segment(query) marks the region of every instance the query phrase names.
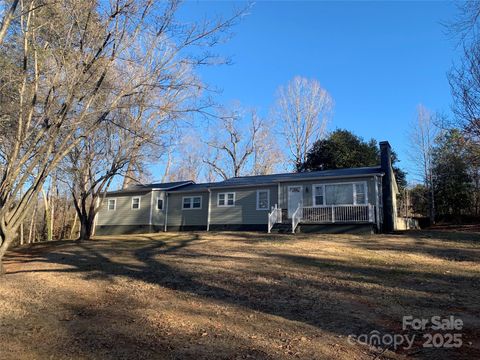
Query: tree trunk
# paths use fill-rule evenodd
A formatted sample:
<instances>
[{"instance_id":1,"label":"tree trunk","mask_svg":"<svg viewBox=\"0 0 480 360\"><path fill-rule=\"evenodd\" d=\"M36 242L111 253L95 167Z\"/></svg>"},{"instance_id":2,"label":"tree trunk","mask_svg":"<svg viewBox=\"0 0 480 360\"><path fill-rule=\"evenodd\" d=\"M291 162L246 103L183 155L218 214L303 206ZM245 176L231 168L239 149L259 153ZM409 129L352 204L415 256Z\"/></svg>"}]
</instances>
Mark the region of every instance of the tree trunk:
<instances>
[{"instance_id":1,"label":"tree trunk","mask_svg":"<svg viewBox=\"0 0 480 360\"><path fill-rule=\"evenodd\" d=\"M86 240L90 240L92 236L93 228L93 222L94 217L93 217L81 214L83 215L79 215L80 225L80 232L79 236L78 241Z\"/></svg>"},{"instance_id":2,"label":"tree trunk","mask_svg":"<svg viewBox=\"0 0 480 360\"><path fill-rule=\"evenodd\" d=\"M44 202L44 219L45 223L44 224L47 241L51 241L52 239L52 234L51 229L52 231L51 221L52 221L51 217L50 204L49 198L50 188L47 194L44 189L42 189L42 193Z\"/></svg>"},{"instance_id":3,"label":"tree trunk","mask_svg":"<svg viewBox=\"0 0 480 360\"><path fill-rule=\"evenodd\" d=\"M34 207L31 220L29 229L28 242L29 244L33 242L34 242L35 232L35 227L37 214L38 202L38 198L37 201Z\"/></svg>"},{"instance_id":4,"label":"tree trunk","mask_svg":"<svg viewBox=\"0 0 480 360\"><path fill-rule=\"evenodd\" d=\"M11 233L5 232L0 229L0 276L5 274L5 270L3 264L3 258L14 238L14 237Z\"/></svg>"},{"instance_id":5,"label":"tree trunk","mask_svg":"<svg viewBox=\"0 0 480 360\"><path fill-rule=\"evenodd\" d=\"M24 226L23 221L20 225L20 245L23 245L24 243Z\"/></svg>"},{"instance_id":6,"label":"tree trunk","mask_svg":"<svg viewBox=\"0 0 480 360\"><path fill-rule=\"evenodd\" d=\"M77 221L77 219L78 215L76 211L75 212L74 219L70 233L70 235L69 239L73 239L75 233L75 229Z\"/></svg>"},{"instance_id":7,"label":"tree trunk","mask_svg":"<svg viewBox=\"0 0 480 360\"><path fill-rule=\"evenodd\" d=\"M136 154L132 153L124 178L122 186L122 190L127 188L134 182L135 174L135 162L134 164L135 159L135 155Z\"/></svg>"},{"instance_id":8,"label":"tree trunk","mask_svg":"<svg viewBox=\"0 0 480 360\"><path fill-rule=\"evenodd\" d=\"M66 229L68 210L68 198L66 193L65 195L64 204L63 206L62 223L60 234L60 239L62 240L66 239Z\"/></svg>"}]
</instances>

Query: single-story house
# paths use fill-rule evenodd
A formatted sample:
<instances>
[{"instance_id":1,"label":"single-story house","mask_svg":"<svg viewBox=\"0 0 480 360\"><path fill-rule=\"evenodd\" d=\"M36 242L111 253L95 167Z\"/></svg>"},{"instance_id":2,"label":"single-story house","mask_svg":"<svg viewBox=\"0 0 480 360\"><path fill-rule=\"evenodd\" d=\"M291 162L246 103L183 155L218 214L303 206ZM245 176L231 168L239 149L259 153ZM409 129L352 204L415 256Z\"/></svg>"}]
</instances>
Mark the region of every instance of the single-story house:
<instances>
[{"instance_id":1,"label":"single-story house","mask_svg":"<svg viewBox=\"0 0 480 360\"><path fill-rule=\"evenodd\" d=\"M391 149L388 142L380 142L381 163L379 166L294 173L236 177L213 183L196 183L189 181L131 186L125 189L106 193L104 197L95 221L95 231L97 235L187 230L248 230L271 231L280 230L292 232L305 231L348 232L348 231L389 232L395 230L397 222L396 199L398 190L391 162Z\"/></svg>"}]
</instances>

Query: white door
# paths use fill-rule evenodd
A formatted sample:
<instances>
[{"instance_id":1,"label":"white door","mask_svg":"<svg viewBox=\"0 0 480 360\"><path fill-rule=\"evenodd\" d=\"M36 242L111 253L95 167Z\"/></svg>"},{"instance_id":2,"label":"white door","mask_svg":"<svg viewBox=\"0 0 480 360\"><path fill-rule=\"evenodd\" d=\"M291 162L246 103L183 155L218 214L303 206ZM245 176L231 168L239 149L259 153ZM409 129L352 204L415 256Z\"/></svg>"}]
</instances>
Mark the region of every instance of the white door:
<instances>
[{"instance_id":1,"label":"white door","mask_svg":"<svg viewBox=\"0 0 480 360\"><path fill-rule=\"evenodd\" d=\"M298 207L298 206L303 204L303 199L302 186L289 186L288 189L288 218L291 218L293 214Z\"/></svg>"}]
</instances>

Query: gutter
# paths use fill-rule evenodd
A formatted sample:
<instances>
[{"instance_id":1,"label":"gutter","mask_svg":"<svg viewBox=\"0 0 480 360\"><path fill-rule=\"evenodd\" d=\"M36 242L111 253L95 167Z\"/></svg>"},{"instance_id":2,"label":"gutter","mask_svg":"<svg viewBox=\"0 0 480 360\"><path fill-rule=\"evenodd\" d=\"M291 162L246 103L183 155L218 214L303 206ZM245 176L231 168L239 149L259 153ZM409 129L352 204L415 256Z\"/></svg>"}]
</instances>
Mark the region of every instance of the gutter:
<instances>
[{"instance_id":1,"label":"gutter","mask_svg":"<svg viewBox=\"0 0 480 360\"><path fill-rule=\"evenodd\" d=\"M150 210L149 219L149 223L150 227L152 225L153 211L153 191L151 191L150 204Z\"/></svg>"},{"instance_id":2,"label":"gutter","mask_svg":"<svg viewBox=\"0 0 480 360\"><path fill-rule=\"evenodd\" d=\"M209 192L208 198L208 202L207 219L207 231L211 230L210 229L210 224L211 214L210 216L211 210L211 191L212 190L208 189L208 194Z\"/></svg>"},{"instance_id":3,"label":"gutter","mask_svg":"<svg viewBox=\"0 0 480 360\"><path fill-rule=\"evenodd\" d=\"M209 190L209 188L202 188L204 189L196 190L186 190L170 191L166 191L166 193L170 194L174 194L183 193L181 194L190 193L197 193L208 192Z\"/></svg>"}]
</instances>

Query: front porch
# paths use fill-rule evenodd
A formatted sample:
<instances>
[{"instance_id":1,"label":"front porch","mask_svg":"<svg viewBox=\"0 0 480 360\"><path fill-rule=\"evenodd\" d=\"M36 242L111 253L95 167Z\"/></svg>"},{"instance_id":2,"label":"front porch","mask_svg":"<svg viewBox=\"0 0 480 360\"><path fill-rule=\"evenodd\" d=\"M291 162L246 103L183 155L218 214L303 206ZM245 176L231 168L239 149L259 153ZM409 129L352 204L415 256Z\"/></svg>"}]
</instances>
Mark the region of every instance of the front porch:
<instances>
[{"instance_id":1,"label":"front porch","mask_svg":"<svg viewBox=\"0 0 480 360\"><path fill-rule=\"evenodd\" d=\"M288 210L279 208L275 205L269 214L268 219L268 232L270 233L275 224L291 224L291 232L294 233L299 224L319 225L332 224L339 224L343 225L350 224L376 224L376 210L375 205L367 204L365 205L335 205L313 206L300 206L289 216Z\"/></svg>"}]
</instances>

